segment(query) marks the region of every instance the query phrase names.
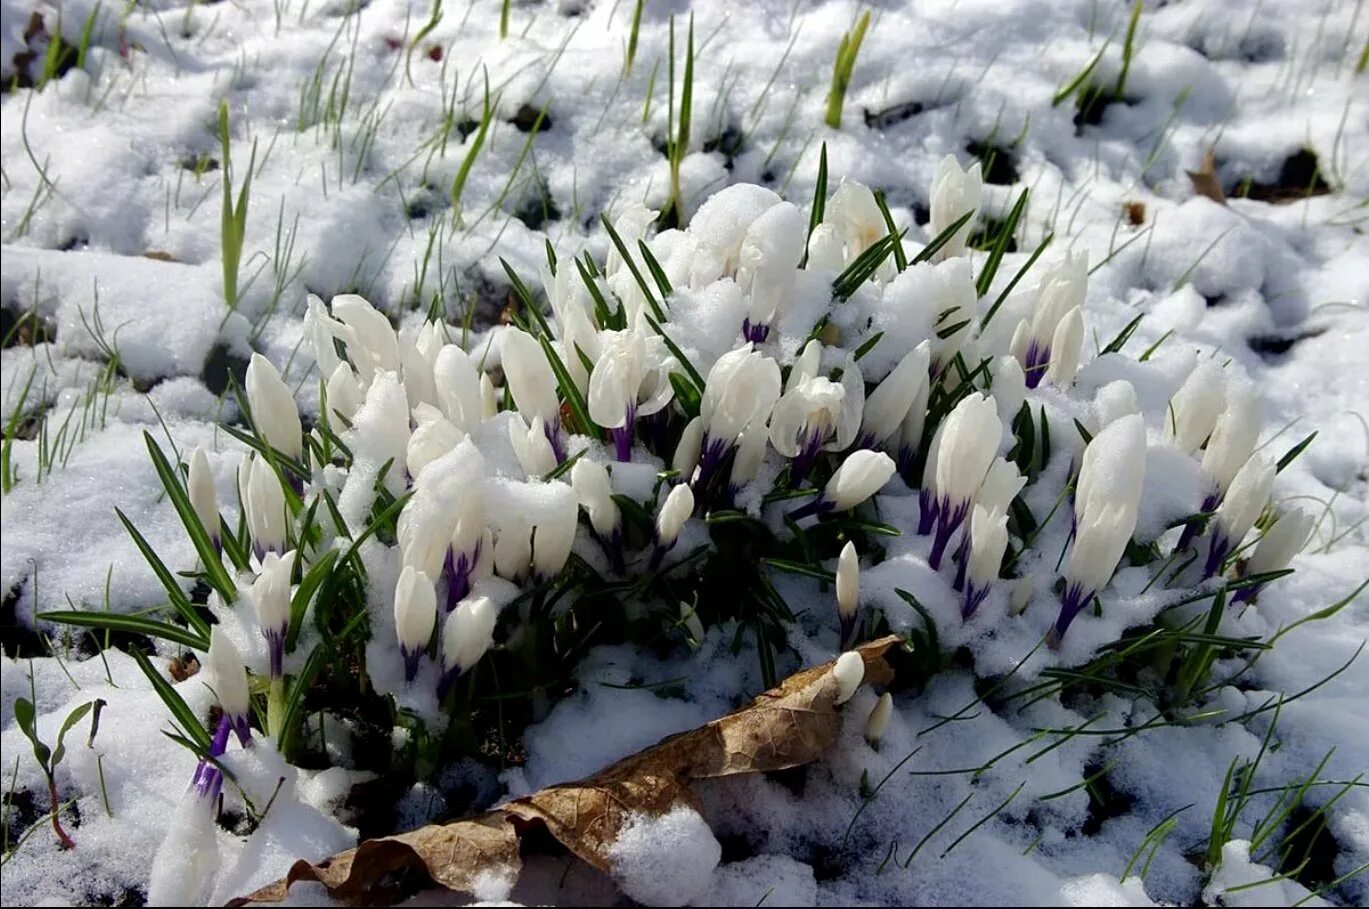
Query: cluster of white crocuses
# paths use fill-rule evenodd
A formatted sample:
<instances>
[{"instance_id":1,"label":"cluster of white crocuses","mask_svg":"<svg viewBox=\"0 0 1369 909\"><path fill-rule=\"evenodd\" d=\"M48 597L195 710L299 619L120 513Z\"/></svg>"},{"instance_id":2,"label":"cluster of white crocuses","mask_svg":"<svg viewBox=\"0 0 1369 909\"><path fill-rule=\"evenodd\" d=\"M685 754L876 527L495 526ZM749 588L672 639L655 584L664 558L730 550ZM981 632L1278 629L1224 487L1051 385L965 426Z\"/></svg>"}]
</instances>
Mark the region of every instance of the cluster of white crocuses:
<instances>
[{"instance_id":1,"label":"cluster of white crocuses","mask_svg":"<svg viewBox=\"0 0 1369 909\"><path fill-rule=\"evenodd\" d=\"M687 229L648 234L655 214L638 205L617 215L613 246L601 271L591 257L551 259L540 275L548 307L458 345L443 323L429 321L397 331L387 317L355 294L309 301L304 333L321 373L321 413L345 443L349 464L316 466L306 483L265 454L245 457L237 477L256 575L248 587L277 681L288 624L296 531L290 509L331 488L344 518L364 524L380 489L409 497L398 515L393 619L406 684L433 677L440 697L491 648L502 610L527 586L555 579L574 554L603 574L636 578L662 570L692 518L739 507L777 527L858 508L898 476L918 494L919 520L902 531L930 537L925 560L960 595L962 616L972 618L997 583L1016 584L1010 615L1032 594L1008 559L1015 501L1029 481L1010 454L1027 401L1067 400L1079 368L1088 268L1084 254L1068 254L1043 270L1031 289L1008 296L991 331L966 253L967 221L931 255L900 270L891 256L848 300L833 296L842 274L891 232L872 191L848 181L835 192L811 235L805 213L759 185L730 186L702 205ZM1274 467L1253 449L1258 431L1254 399L1205 364L1173 395L1166 423L1171 444L1199 456L1211 493L1177 545L1186 551L1207 527L1203 578L1224 571L1269 503ZM1107 586L1136 531L1146 464L1147 429L1129 384L1109 386L1107 412L1072 472L1072 539L1052 641L1057 645L1078 613ZM294 398L274 367L257 355L247 371L247 398L258 437L287 461L323 447L316 426L306 439ZM932 190L932 236L948 232L980 203L980 177L947 159ZM672 317L678 291L742 301L730 338L677 332ZM1300 549L1311 528L1305 515L1279 516L1247 562L1250 573L1276 572ZM848 542L837 559L837 612L843 649L858 643L859 552ZM875 317L846 322L849 339L823 329L840 305L878 311L926 330L874 332ZM217 533L219 519L202 457L190 461L190 490L206 527ZM821 300L820 320L796 336L785 316L796 299ZM627 533L624 506L654 514L653 533ZM677 623L696 640L705 632L693 608L681 606ZM246 736L246 712L225 703L230 725ZM235 675L219 697L242 690ZM872 349L876 368L861 365Z\"/></svg>"}]
</instances>

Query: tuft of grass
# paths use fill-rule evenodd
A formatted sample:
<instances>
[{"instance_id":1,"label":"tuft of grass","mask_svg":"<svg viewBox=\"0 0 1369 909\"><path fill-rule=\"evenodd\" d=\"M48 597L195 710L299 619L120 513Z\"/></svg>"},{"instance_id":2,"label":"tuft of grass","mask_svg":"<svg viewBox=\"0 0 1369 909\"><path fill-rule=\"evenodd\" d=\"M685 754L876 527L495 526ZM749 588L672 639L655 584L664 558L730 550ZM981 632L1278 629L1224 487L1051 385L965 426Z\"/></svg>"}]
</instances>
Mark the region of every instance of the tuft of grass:
<instances>
[{"instance_id":1,"label":"tuft of grass","mask_svg":"<svg viewBox=\"0 0 1369 909\"><path fill-rule=\"evenodd\" d=\"M680 181L680 170L683 159L687 155L691 132L694 65L695 59L694 22L691 14L689 25L680 98L678 122L676 118L675 97L675 32L673 16L670 23L669 54L669 93L667 127L667 149L671 178L671 195L665 216L681 229L685 224L686 217Z\"/></svg>"},{"instance_id":2,"label":"tuft of grass","mask_svg":"<svg viewBox=\"0 0 1369 909\"><path fill-rule=\"evenodd\" d=\"M623 71L624 75L630 74L634 64L638 44L640 23L646 0L636 0L625 57Z\"/></svg>"},{"instance_id":3,"label":"tuft of grass","mask_svg":"<svg viewBox=\"0 0 1369 909\"><path fill-rule=\"evenodd\" d=\"M219 134L221 146L222 192L221 233L221 255L224 299L229 311L235 310L239 300L238 275L244 243L251 185L256 162L257 145L254 139L246 176L234 202L231 156L230 119L226 100L221 100L218 115Z\"/></svg>"},{"instance_id":4,"label":"tuft of grass","mask_svg":"<svg viewBox=\"0 0 1369 909\"><path fill-rule=\"evenodd\" d=\"M842 36L835 62L828 97L825 121L831 129L840 129L842 112L846 92L849 87L854 66L870 20L870 11L866 10L861 16L852 30Z\"/></svg>"},{"instance_id":5,"label":"tuft of grass","mask_svg":"<svg viewBox=\"0 0 1369 909\"><path fill-rule=\"evenodd\" d=\"M483 146L493 119L498 102L497 96L492 103L489 90L488 70L484 75L484 87L482 119L460 168L453 182L450 192L450 200L454 218L459 224L461 198L471 169Z\"/></svg>"}]
</instances>

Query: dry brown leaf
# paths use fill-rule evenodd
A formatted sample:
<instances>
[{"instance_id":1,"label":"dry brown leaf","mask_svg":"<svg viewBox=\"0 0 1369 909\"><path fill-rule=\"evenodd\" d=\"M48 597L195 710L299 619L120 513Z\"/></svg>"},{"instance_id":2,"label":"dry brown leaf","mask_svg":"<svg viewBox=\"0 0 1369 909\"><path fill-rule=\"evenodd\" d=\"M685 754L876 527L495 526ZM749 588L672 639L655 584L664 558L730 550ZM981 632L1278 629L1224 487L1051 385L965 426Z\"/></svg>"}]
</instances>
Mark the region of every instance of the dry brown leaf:
<instances>
[{"instance_id":1,"label":"dry brown leaf","mask_svg":"<svg viewBox=\"0 0 1369 909\"><path fill-rule=\"evenodd\" d=\"M1215 158L1213 150L1209 148L1205 153L1202 165L1198 171L1186 171L1197 194L1204 196L1222 205L1226 205L1226 197L1220 181L1216 174L1215 167Z\"/></svg>"},{"instance_id":2,"label":"dry brown leaf","mask_svg":"<svg viewBox=\"0 0 1369 909\"><path fill-rule=\"evenodd\" d=\"M697 729L677 734L582 781L549 787L478 817L366 842L319 864L296 861L285 878L227 905L282 901L292 883L303 880L321 882L334 897L355 902L382 898L383 879L401 869L423 867L439 886L470 893L477 875L490 872L515 876L520 868L519 837L534 827L543 827L568 850L599 871L612 873L610 850L631 813L663 814L679 803L695 806L689 780L786 769L813 762L835 742L842 722L835 704L837 689L830 662L792 675L776 688L761 694L749 705ZM865 663L865 684L884 685L894 676L883 654L900 639L892 635L857 648Z\"/></svg>"}]
</instances>

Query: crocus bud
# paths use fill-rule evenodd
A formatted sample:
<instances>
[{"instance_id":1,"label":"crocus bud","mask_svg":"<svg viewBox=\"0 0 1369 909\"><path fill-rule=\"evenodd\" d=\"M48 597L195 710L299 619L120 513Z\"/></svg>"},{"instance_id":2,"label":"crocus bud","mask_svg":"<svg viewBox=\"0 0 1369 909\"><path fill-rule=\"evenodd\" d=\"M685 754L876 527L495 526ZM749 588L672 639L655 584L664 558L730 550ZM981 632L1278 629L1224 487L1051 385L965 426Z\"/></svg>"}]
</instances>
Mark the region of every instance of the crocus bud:
<instances>
[{"instance_id":1,"label":"crocus bud","mask_svg":"<svg viewBox=\"0 0 1369 909\"><path fill-rule=\"evenodd\" d=\"M658 545L667 549L674 545L680 531L693 512L695 503L693 493L687 485L681 484L671 489L660 509L656 523L656 538Z\"/></svg>"},{"instance_id":2,"label":"crocus bud","mask_svg":"<svg viewBox=\"0 0 1369 909\"><path fill-rule=\"evenodd\" d=\"M699 462L705 426L702 416L696 416L686 424L672 457L671 468L679 472L680 480L689 483Z\"/></svg>"},{"instance_id":3,"label":"crocus bud","mask_svg":"<svg viewBox=\"0 0 1369 909\"><path fill-rule=\"evenodd\" d=\"M836 431L841 415L845 390L841 385L821 376L803 380L779 399L770 420L770 440L780 454L792 459L790 470L790 484L797 487L806 476L818 453L829 441L836 438Z\"/></svg>"},{"instance_id":4,"label":"crocus bud","mask_svg":"<svg viewBox=\"0 0 1369 909\"><path fill-rule=\"evenodd\" d=\"M378 371L386 371L398 373L402 366L396 334L387 317L361 296L353 294L339 294L332 299L332 313L346 325L348 331L343 336L350 357L356 367L363 385L368 387Z\"/></svg>"},{"instance_id":5,"label":"crocus bud","mask_svg":"<svg viewBox=\"0 0 1369 909\"><path fill-rule=\"evenodd\" d=\"M540 344L529 334L519 329L510 327L505 329L501 337L500 347L505 377L521 414L528 420L540 415L548 426L559 427L559 401L557 396L555 375Z\"/></svg>"},{"instance_id":6,"label":"crocus bud","mask_svg":"<svg viewBox=\"0 0 1369 909\"><path fill-rule=\"evenodd\" d=\"M1315 520L1313 516L1296 508L1282 513L1265 532L1256 545L1246 567L1246 575L1256 576L1285 569L1306 544L1314 528ZM1260 584L1241 587L1236 596L1236 601L1247 601L1253 598L1264 585Z\"/></svg>"},{"instance_id":7,"label":"crocus bud","mask_svg":"<svg viewBox=\"0 0 1369 909\"><path fill-rule=\"evenodd\" d=\"M499 413L499 405L497 393L492 380L487 373L481 373L479 383L482 412L484 419L490 419Z\"/></svg>"},{"instance_id":8,"label":"crocus bud","mask_svg":"<svg viewBox=\"0 0 1369 909\"><path fill-rule=\"evenodd\" d=\"M929 341L924 341L908 353L869 396L865 403L859 444L863 447L880 447L897 432L918 396L922 386L927 384L931 352Z\"/></svg>"},{"instance_id":9,"label":"crocus bud","mask_svg":"<svg viewBox=\"0 0 1369 909\"><path fill-rule=\"evenodd\" d=\"M450 452L465 439L465 434L445 417L439 416L417 420L417 407L414 414L419 425L411 432L406 450L406 466L410 477L417 477L426 465Z\"/></svg>"},{"instance_id":10,"label":"crocus bud","mask_svg":"<svg viewBox=\"0 0 1369 909\"><path fill-rule=\"evenodd\" d=\"M969 534L970 544L967 565L967 579L962 607L962 617L967 618L973 614L990 590L993 582L997 579L1008 540L1006 513L989 509L980 504L976 504L971 515Z\"/></svg>"},{"instance_id":11,"label":"crocus bud","mask_svg":"<svg viewBox=\"0 0 1369 909\"><path fill-rule=\"evenodd\" d=\"M838 468L824 489L820 499L828 506L825 510L845 511L855 507L873 495L887 483L894 473L895 464L887 454L863 449L851 453Z\"/></svg>"},{"instance_id":12,"label":"crocus bud","mask_svg":"<svg viewBox=\"0 0 1369 909\"><path fill-rule=\"evenodd\" d=\"M1164 422L1167 434L1181 450L1187 453L1195 452L1211 434L1222 411L1225 398L1225 382L1221 368L1211 359L1198 364L1170 400Z\"/></svg>"},{"instance_id":13,"label":"crocus bud","mask_svg":"<svg viewBox=\"0 0 1369 909\"><path fill-rule=\"evenodd\" d=\"M1055 384L1065 385L1072 381L1078 362L1078 339L1082 340L1082 308L1086 295L1088 271L1087 254L1067 253L1065 258L1046 271L1038 286L1035 307L1029 323L1025 319L1015 330L1010 350L1024 367L1026 386L1033 389L1049 374Z\"/></svg>"},{"instance_id":14,"label":"crocus bud","mask_svg":"<svg viewBox=\"0 0 1369 909\"><path fill-rule=\"evenodd\" d=\"M849 647L854 645L857 612L859 603L859 561L857 552L853 542L847 541L839 556L836 574L836 592L838 612L841 630L841 642L843 647Z\"/></svg>"},{"instance_id":15,"label":"crocus bud","mask_svg":"<svg viewBox=\"0 0 1369 909\"><path fill-rule=\"evenodd\" d=\"M426 359L413 341L401 338L399 344L402 367L403 384L407 393L408 405L412 408L424 403L431 404L436 403L433 362Z\"/></svg>"},{"instance_id":16,"label":"crocus bud","mask_svg":"<svg viewBox=\"0 0 1369 909\"><path fill-rule=\"evenodd\" d=\"M816 226L809 235L807 248L808 256L806 268L810 270L833 272L840 272L846 265L844 249L845 241L835 226L827 223L823 223Z\"/></svg>"},{"instance_id":17,"label":"crocus bud","mask_svg":"<svg viewBox=\"0 0 1369 909\"><path fill-rule=\"evenodd\" d=\"M967 517L971 503L998 450L1002 434L1002 425L993 401L978 392L965 398L952 410L938 430L934 482L936 497L937 526L929 561L932 568L937 569L952 536Z\"/></svg>"},{"instance_id":18,"label":"crocus bud","mask_svg":"<svg viewBox=\"0 0 1369 909\"><path fill-rule=\"evenodd\" d=\"M438 404L452 424L468 433L478 427L485 417L481 396L480 376L468 353L456 344L446 344L437 352L434 364L434 393Z\"/></svg>"},{"instance_id":19,"label":"crocus bud","mask_svg":"<svg viewBox=\"0 0 1369 909\"><path fill-rule=\"evenodd\" d=\"M703 447L700 481L706 481L747 426L755 419L766 420L779 397L780 389L780 373L775 361L752 349L749 344L721 356L709 372L701 405L701 412L706 428Z\"/></svg>"},{"instance_id":20,"label":"crocus bud","mask_svg":"<svg viewBox=\"0 0 1369 909\"><path fill-rule=\"evenodd\" d=\"M1258 401L1253 391L1245 388L1230 388L1227 393L1226 408L1217 421L1205 450L1202 462L1203 471L1217 487L1220 493L1225 493L1239 470L1246 464L1252 453L1260 431L1260 423Z\"/></svg>"},{"instance_id":21,"label":"crocus bud","mask_svg":"<svg viewBox=\"0 0 1369 909\"><path fill-rule=\"evenodd\" d=\"M283 646L290 619L291 576L295 559L295 551L290 551L283 556L271 551L263 558L259 574L251 588L252 599L255 606L261 631L268 644L271 679L279 679L283 674Z\"/></svg>"},{"instance_id":22,"label":"crocus bud","mask_svg":"<svg viewBox=\"0 0 1369 909\"><path fill-rule=\"evenodd\" d=\"M439 689L439 697L444 697L453 682L476 664L493 644L493 633L500 610L488 596L478 596L461 601L446 621L443 632L442 661L444 673Z\"/></svg>"},{"instance_id":23,"label":"crocus bud","mask_svg":"<svg viewBox=\"0 0 1369 909\"><path fill-rule=\"evenodd\" d=\"M1027 479L1021 475L1014 464L1000 457L991 464L975 497L975 501L989 511L1007 513L1013 500L1025 485Z\"/></svg>"},{"instance_id":24,"label":"crocus bud","mask_svg":"<svg viewBox=\"0 0 1369 909\"><path fill-rule=\"evenodd\" d=\"M207 659L210 678L209 683L226 717L244 747L251 743L249 690L246 670L239 652L219 625L211 629Z\"/></svg>"},{"instance_id":25,"label":"crocus bud","mask_svg":"<svg viewBox=\"0 0 1369 909\"><path fill-rule=\"evenodd\" d=\"M324 376L331 376L342 361L336 349L336 340L344 338L348 331L345 325L330 316L326 306L318 296L309 293L307 297L306 311L303 323L304 336L308 341L320 374Z\"/></svg>"},{"instance_id":26,"label":"crocus bud","mask_svg":"<svg viewBox=\"0 0 1369 909\"><path fill-rule=\"evenodd\" d=\"M928 402L930 394L930 382L923 382L899 429L897 456L898 471L911 483L916 479L912 476L916 457L920 449L928 410Z\"/></svg>"},{"instance_id":27,"label":"crocus bud","mask_svg":"<svg viewBox=\"0 0 1369 909\"><path fill-rule=\"evenodd\" d=\"M757 420L744 431L738 445L729 477L728 492L729 499L734 500L741 491L757 477L767 449L769 434L764 420Z\"/></svg>"},{"instance_id":28,"label":"crocus bud","mask_svg":"<svg viewBox=\"0 0 1369 909\"><path fill-rule=\"evenodd\" d=\"M1077 521L1082 521L1088 512L1097 510L1109 503L1117 503L1134 513L1138 509L1144 485L1146 446L1145 423L1140 415L1131 415L1116 420L1094 436L1083 453L1075 490L1074 509Z\"/></svg>"},{"instance_id":29,"label":"crocus bud","mask_svg":"<svg viewBox=\"0 0 1369 909\"><path fill-rule=\"evenodd\" d=\"M420 655L426 648L437 619L437 600L434 586L428 575L410 565L402 569L396 587L394 605L394 613L396 632L404 662L406 682L412 682L417 672Z\"/></svg>"},{"instance_id":30,"label":"crocus bud","mask_svg":"<svg viewBox=\"0 0 1369 909\"><path fill-rule=\"evenodd\" d=\"M594 531L604 541L610 541L618 530L620 519L618 506L613 500L610 480L604 465L582 456L571 469L571 484L581 505L588 515Z\"/></svg>"},{"instance_id":31,"label":"crocus bud","mask_svg":"<svg viewBox=\"0 0 1369 909\"><path fill-rule=\"evenodd\" d=\"M981 166L978 161L967 170L962 170L953 155L947 155L941 162L934 178L930 196L931 204L929 231L932 237L938 236L967 213L978 209L982 190ZM964 254L967 240L973 226L973 217L934 255L934 262Z\"/></svg>"},{"instance_id":32,"label":"crocus bud","mask_svg":"<svg viewBox=\"0 0 1369 909\"><path fill-rule=\"evenodd\" d=\"M288 516L284 492L279 478L270 464L253 453L248 453L240 464L238 474L239 490L248 530L253 542L254 550L259 558L270 552L282 552L286 544Z\"/></svg>"},{"instance_id":33,"label":"crocus bud","mask_svg":"<svg viewBox=\"0 0 1369 909\"><path fill-rule=\"evenodd\" d=\"M1000 420L1005 424L1010 424L1020 410L1026 396L1026 383L1025 374L1020 363L1014 356L1007 355L996 358L990 368L992 379L992 395L996 403Z\"/></svg>"},{"instance_id":34,"label":"crocus bud","mask_svg":"<svg viewBox=\"0 0 1369 909\"><path fill-rule=\"evenodd\" d=\"M841 705L851 698L863 680L865 668L863 658L857 653L853 651L848 651L841 654L835 662L832 672L837 684L837 694L833 705Z\"/></svg>"},{"instance_id":35,"label":"crocus bud","mask_svg":"<svg viewBox=\"0 0 1369 909\"><path fill-rule=\"evenodd\" d=\"M253 353L246 372L246 389L254 425L264 441L290 458L298 458L302 454L303 443L300 419L294 397L273 364L259 353Z\"/></svg>"},{"instance_id":36,"label":"crocus bud","mask_svg":"<svg viewBox=\"0 0 1369 909\"><path fill-rule=\"evenodd\" d=\"M500 531L495 541L494 554L494 570L499 576L511 581L520 582L525 578L531 566L532 554L532 528L522 517L513 517Z\"/></svg>"},{"instance_id":37,"label":"crocus bud","mask_svg":"<svg viewBox=\"0 0 1369 909\"><path fill-rule=\"evenodd\" d=\"M533 569L537 579L549 579L561 571L570 555L575 538L579 515L577 499L572 488L563 483L555 483L545 490L552 499L539 514L533 533Z\"/></svg>"},{"instance_id":38,"label":"crocus bud","mask_svg":"<svg viewBox=\"0 0 1369 909\"><path fill-rule=\"evenodd\" d=\"M1054 648L1058 647L1070 624L1092 597L1108 583L1135 529L1136 511L1121 503L1106 502L1087 510L1078 525L1075 542L1065 572L1066 590L1059 615L1047 643Z\"/></svg>"},{"instance_id":39,"label":"crocus bud","mask_svg":"<svg viewBox=\"0 0 1369 909\"><path fill-rule=\"evenodd\" d=\"M213 476L205 453L202 448L196 447L192 453L189 465L187 484L188 495L194 512L216 548L220 546L221 519L218 511Z\"/></svg>"},{"instance_id":40,"label":"crocus bud","mask_svg":"<svg viewBox=\"0 0 1369 909\"><path fill-rule=\"evenodd\" d=\"M325 389L329 411L350 423L363 401L363 397L360 386L350 365L345 362L339 362L329 377Z\"/></svg>"},{"instance_id":41,"label":"crocus bud","mask_svg":"<svg viewBox=\"0 0 1369 909\"><path fill-rule=\"evenodd\" d=\"M695 608L686 603L680 602L679 609L681 620L692 647L697 648L704 638L705 630Z\"/></svg>"},{"instance_id":42,"label":"crocus bud","mask_svg":"<svg viewBox=\"0 0 1369 909\"><path fill-rule=\"evenodd\" d=\"M864 733L864 738L871 748L877 751L888 726L892 714L893 704L891 694L887 693L882 694L868 717Z\"/></svg>"},{"instance_id":43,"label":"crocus bud","mask_svg":"<svg viewBox=\"0 0 1369 909\"><path fill-rule=\"evenodd\" d=\"M555 453L547 436L545 424L540 416L533 417L531 426L524 422L520 415L513 415L508 427L509 436L517 459L529 478L539 478L553 471L557 465Z\"/></svg>"},{"instance_id":44,"label":"crocus bud","mask_svg":"<svg viewBox=\"0 0 1369 909\"><path fill-rule=\"evenodd\" d=\"M1050 362L1046 369L1046 379L1057 387L1066 387L1072 383L1078 370L1084 328L1081 309L1076 306L1067 313L1056 327L1050 346Z\"/></svg>"},{"instance_id":45,"label":"crocus bud","mask_svg":"<svg viewBox=\"0 0 1369 909\"><path fill-rule=\"evenodd\" d=\"M1233 478L1215 515L1215 527L1205 569L1205 577L1210 577L1218 572L1231 552L1239 546L1270 500L1276 469L1263 455L1255 454L1250 457Z\"/></svg>"}]
</instances>

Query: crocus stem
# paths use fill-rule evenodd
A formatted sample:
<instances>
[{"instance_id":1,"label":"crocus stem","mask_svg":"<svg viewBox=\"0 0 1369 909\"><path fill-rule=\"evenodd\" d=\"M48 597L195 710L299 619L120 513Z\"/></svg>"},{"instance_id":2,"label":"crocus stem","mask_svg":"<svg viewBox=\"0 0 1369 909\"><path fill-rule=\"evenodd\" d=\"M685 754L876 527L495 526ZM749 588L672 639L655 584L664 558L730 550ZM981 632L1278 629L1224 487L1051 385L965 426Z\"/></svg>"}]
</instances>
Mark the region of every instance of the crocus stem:
<instances>
[{"instance_id":1,"label":"crocus stem","mask_svg":"<svg viewBox=\"0 0 1369 909\"><path fill-rule=\"evenodd\" d=\"M76 844L65 831L61 825L59 817L60 813L60 804L56 784L50 775L48 781L50 799L52 827L62 849L67 850L74 849Z\"/></svg>"},{"instance_id":2,"label":"crocus stem","mask_svg":"<svg viewBox=\"0 0 1369 909\"><path fill-rule=\"evenodd\" d=\"M267 708L267 721L268 733L275 741L278 748L282 745L282 736L286 709L284 683L283 677L277 676L270 680L268 691Z\"/></svg>"}]
</instances>

